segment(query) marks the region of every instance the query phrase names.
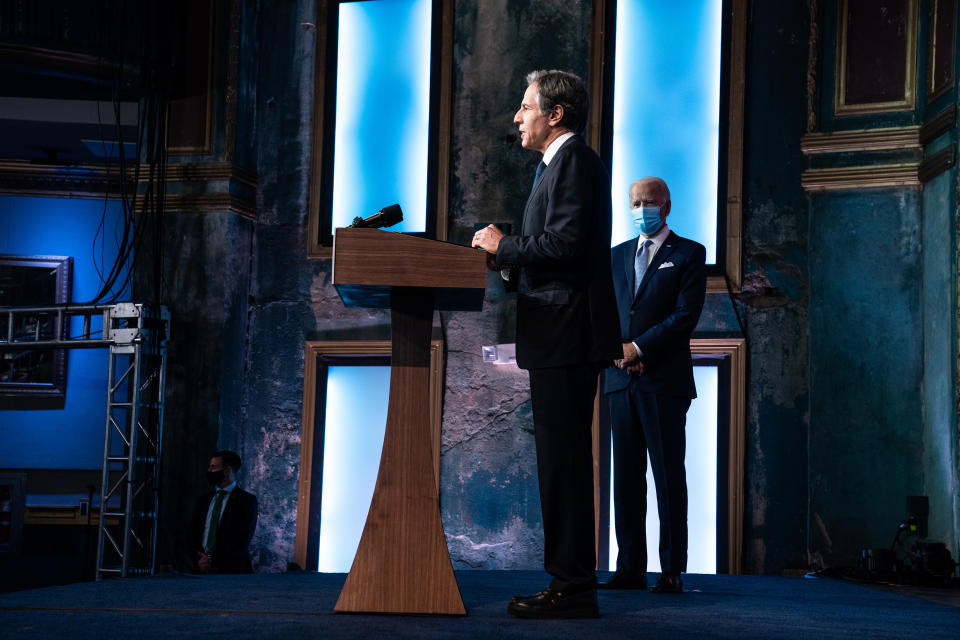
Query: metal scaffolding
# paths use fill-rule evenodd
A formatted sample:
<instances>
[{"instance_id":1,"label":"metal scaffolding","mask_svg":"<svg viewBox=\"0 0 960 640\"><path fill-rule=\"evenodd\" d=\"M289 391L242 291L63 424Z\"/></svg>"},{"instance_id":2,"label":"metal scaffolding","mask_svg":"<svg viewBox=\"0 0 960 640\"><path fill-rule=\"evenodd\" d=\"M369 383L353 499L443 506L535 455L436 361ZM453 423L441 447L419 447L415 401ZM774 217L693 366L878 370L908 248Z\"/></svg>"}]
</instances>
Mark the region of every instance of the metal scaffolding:
<instances>
[{"instance_id":1,"label":"metal scaffolding","mask_svg":"<svg viewBox=\"0 0 960 640\"><path fill-rule=\"evenodd\" d=\"M109 348L109 361L96 575L97 581L108 575L128 576L155 573L159 477L161 454L167 344L169 340L169 311L164 307L154 308L138 302L101 305L0 308L0 327L6 325L5 335L0 334L0 353L37 349ZM79 332L71 336L74 327L83 324Z\"/></svg>"}]
</instances>

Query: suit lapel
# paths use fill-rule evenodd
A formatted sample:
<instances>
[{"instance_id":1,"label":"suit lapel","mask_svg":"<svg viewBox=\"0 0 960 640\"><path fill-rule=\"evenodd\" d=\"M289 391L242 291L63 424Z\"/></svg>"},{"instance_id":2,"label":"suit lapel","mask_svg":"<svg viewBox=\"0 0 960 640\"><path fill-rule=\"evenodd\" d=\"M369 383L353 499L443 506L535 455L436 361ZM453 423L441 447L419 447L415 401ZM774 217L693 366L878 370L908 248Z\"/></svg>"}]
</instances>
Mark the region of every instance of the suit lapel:
<instances>
[{"instance_id":1,"label":"suit lapel","mask_svg":"<svg viewBox=\"0 0 960 640\"><path fill-rule=\"evenodd\" d=\"M626 282L628 283L628 293L633 293L636 289L636 285L635 278L636 276L634 264L635 266L636 253L639 241L635 238L629 245L625 246L625 250L622 257L622 264Z\"/></svg>"},{"instance_id":2,"label":"suit lapel","mask_svg":"<svg viewBox=\"0 0 960 640\"><path fill-rule=\"evenodd\" d=\"M678 237L671 231L663 245L659 249L650 263L646 271L634 298L635 303L640 296L660 266L676 249ZM630 280L634 280L633 275Z\"/></svg>"},{"instance_id":3,"label":"suit lapel","mask_svg":"<svg viewBox=\"0 0 960 640\"><path fill-rule=\"evenodd\" d=\"M533 196L543 187L546 177L551 171L555 170L557 157L563 149L571 145L574 141L580 139L576 134L564 142L554 155L550 162L542 172L539 179L534 186L529 195L524 211L524 215L522 225L522 234L535 233L539 231L531 230L527 230L528 217L530 213L530 204L533 200Z\"/></svg>"}]
</instances>

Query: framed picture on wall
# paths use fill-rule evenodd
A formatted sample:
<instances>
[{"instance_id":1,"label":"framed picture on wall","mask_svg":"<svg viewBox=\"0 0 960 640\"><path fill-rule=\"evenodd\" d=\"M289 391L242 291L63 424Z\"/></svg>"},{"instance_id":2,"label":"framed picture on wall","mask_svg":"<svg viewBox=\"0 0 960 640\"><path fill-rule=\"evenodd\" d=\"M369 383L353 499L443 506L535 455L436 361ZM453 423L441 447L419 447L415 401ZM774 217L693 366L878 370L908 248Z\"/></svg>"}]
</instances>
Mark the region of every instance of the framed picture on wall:
<instances>
[{"instance_id":1,"label":"framed picture on wall","mask_svg":"<svg viewBox=\"0 0 960 640\"><path fill-rule=\"evenodd\" d=\"M58 326L57 314L39 309L69 303L71 294L72 270L72 258L64 256L22 255L0 254L0 344L24 343L25 348L0 351L0 407L10 407L10 399L30 398L64 400L66 387L66 349L26 348L28 342L62 337L67 328ZM21 308L37 308L37 312L15 313L2 313L8 307Z\"/></svg>"}]
</instances>

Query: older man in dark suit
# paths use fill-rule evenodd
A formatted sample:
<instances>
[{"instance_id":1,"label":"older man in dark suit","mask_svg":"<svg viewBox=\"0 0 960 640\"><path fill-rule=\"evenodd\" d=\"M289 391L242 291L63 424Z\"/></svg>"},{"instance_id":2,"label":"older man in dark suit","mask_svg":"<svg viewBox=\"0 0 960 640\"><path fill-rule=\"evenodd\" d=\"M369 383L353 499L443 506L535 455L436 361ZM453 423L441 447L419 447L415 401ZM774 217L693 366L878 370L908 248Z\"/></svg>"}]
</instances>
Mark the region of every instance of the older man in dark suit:
<instances>
[{"instance_id":1,"label":"older man in dark suit","mask_svg":"<svg viewBox=\"0 0 960 640\"><path fill-rule=\"evenodd\" d=\"M652 591L663 593L682 593L681 573L687 570L687 492L685 470L685 419L692 398L696 397L689 342L703 308L706 284L705 247L675 234L665 224L671 207L670 192L662 178L650 177L637 180L630 188L631 214L639 235L612 249L612 266L622 335L622 357L605 375L604 391L608 395L613 436L613 452L615 523L619 551L616 574L601 589L646 589L646 463L648 451L655 482L660 522L660 547L661 577Z\"/></svg>"},{"instance_id":2,"label":"older man in dark suit","mask_svg":"<svg viewBox=\"0 0 960 640\"><path fill-rule=\"evenodd\" d=\"M546 571L553 576L550 586L537 595L515 597L507 607L512 616L539 618L597 617L591 423L599 371L621 354L617 316L610 269L611 206L609 177L600 159L577 134L587 122L588 96L581 80L573 74L559 71L536 71L527 76L528 87L513 121L519 126L522 146L543 154L524 213L521 235L505 236L491 225L477 232L472 245L488 251L488 266L504 273L509 288L517 290L517 365L529 370L544 533L544 561Z\"/></svg>"},{"instance_id":3,"label":"older man in dark suit","mask_svg":"<svg viewBox=\"0 0 960 640\"><path fill-rule=\"evenodd\" d=\"M215 489L201 497L196 506L191 527L191 545L194 549L196 568L200 573L252 573L252 567L248 548L256 526L258 514L256 497L237 486L236 471L241 467L241 459L234 451L223 450L215 452L208 463L207 478Z\"/></svg>"}]
</instances>

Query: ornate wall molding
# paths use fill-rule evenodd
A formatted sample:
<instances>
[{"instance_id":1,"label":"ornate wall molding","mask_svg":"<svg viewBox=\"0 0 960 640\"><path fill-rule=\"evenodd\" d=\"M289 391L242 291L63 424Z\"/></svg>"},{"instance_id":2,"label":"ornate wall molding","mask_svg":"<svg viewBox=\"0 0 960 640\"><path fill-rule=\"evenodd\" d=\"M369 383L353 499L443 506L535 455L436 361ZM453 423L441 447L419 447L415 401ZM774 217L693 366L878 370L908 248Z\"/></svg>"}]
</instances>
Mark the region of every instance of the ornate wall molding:
<instances>
[{"instance_id":1,"label":"ornate wall molding","mask_svg":"<svg viewBox=\"0 0 960 640\"><path fill-rule=\"evenodd\" d=\"M208 155L213 151L213 115L215 92L215 48L217 44L218 20L215 2L210 2L205 9L202 3L191 4L187 10L194 12L186 17L188 24L182 55L192 63L186 66L180 79L187 88L192 88L196 93L188 91L188 95L173 98L168 105L168 152L171 156ZM206 20L205 43L199 37L191 38L192 31ZM196 131L191 127L199 127Z\"/></svg>"},{"instance_id":2,"label":"ornate wall molding","mask_svg":"<svg viewBox=\"0 0 960 640\"><path fill-rule=\"evenodd\" d=\"M926 183L944 171L954 166L955 162L955 156L953 144L929 156L922 161L918 168L918 177L921 183Z\"/></svg>"},{"instance_id":3,"label":"ornate wall molding","mask_svg":"<svg viewBox=\"0 0 960 640\"><path fill-rule=\"evenodd\" d=\"M4 42L0 44L0 60L17 63L27 68L74 73L86 78L111 79L117 72L119 67L116 62L105 60L96 56L73 51L59 50L23 44ZM126 77L133 78L140 74L139 62L127 61L124 66Z\"/></svg>"},{"instance_id":4,"label":"ornate wall molding","mask_svg":"<svg viewBox=\"0 0 960 640\"><path fill-rule=\"evenodd\" d=\"M729 357L729 429L727 448L727 548L728 574L741 574L743 559L743 531L745 456L746 422L747 418L746 405L747 380L746 375L747 351L746 340L742 338L709 338L705 339L690 339L691 354L712 355L724 355Z\"/></svg>"},{"instance_id":5,"label":"ornate wall molding","mask_svg":"<svg viewBox=\"0 0 960 640\"><path fill-rule=\"evenodd\" d=\"M954 87L955 78L956 22L958 9L955 0L930 0L927 63L927 103L931 102L946 94Z\"/></svg>"},{"instance_id":6,"label":"ornate wall molding","mask_svg":"<svg viewBox=\"0 0 960 640\"><path fill-rule=\"evenodd\" d=\"M231 0L229 15L228 55L227 66L227 79L224 98L224 136L225 140L224 159L227 163L232 162L234 153L237 110L240 48L242 37L242 29L241 18L242 8L240 0Z\"/></svg>"},{"instance_id":7,"label":"ornate wall molding","mask_svg":"<svg viewBox=\"0 0 960 640\"><path fill-rule=\"evenodd\" d=\"M855 59L863 63L864 58L855 56L857 49L851 49L851 45L863 47L864 43L871 42L869 35L861 32L849 33L851 26L858 27L850 21L850 0L840 0L837 4L837 31L835 61L834 116L847 115L870 114L912 110L916 104L916 53L918 34L918 0L904 0L902 14L889 15L885 20L891 24L896 23L899 16L903 21L903 43L902 58L896 60L896 66L903 65L903 85L899 95L885 100L867 100L863 98L858 102L856 97L849 95L852 90L851 82L857 78L864 76L869 69L858 68L848 69ZM872 7L872 11L880 12L891 11L890 7Z\"/></svg>"},{"instance_id":8,"label":"ornate wall molding","mask_svg":"<svg viewBox=\"0 0 960 640\"><path fill-rule=\"evenodd\" d=\"M806 155L849 152L855 152L902 149L921 149L920 134L921 126L907 126L890 128L853 130L818 133L809 133L801 138L801 150Z\"/></svg>"},{"instance_id":9,"label":"ornate wall molding","mask_svg":"<svg viewBox=\"0 0 960 640\"><path fill-rule=\"evenodd\" d=\"M0 160L0 195L41 196L85 198L119 197L121 183L119 169L109 168L82 165L46 165L17 160Z\"/></svg>"},{"instance_id":10,"label":"ornate wall molding","mask_svg":"<svg viewBox=\"0 0 960 640\"><path fill-rule=\"evenodd\" d=\"M804 189L808 192L831 190L900 187L917 188L922 185L918 173L920 162L883 165L809 169L803 172L801 182Z\"/></svg>"},{"instance_id":11,"label":"ornate wall molding","mask_svg":"<svg viewBox=\"0 0 960 640\"><path fill-rule=\"evenodd\" d=\"M230 181L256 188L257 184L257 173L226 163L212 162L214 163L179 163L167 165L166 174L168 183L173 182L201 182Z\"/></svg>"},{"instance_id":12,"label":"ornate wall molding","mask_svg":"<svg viewBox=\"0 0 960 640\"><path fill-rule=\"evenodd\" d=\"M951 105L939 113L920 127L919 136L919 140L920 144L925 146L934 140L952 129L956 127L956 119L957 109L956 105Z\"/></svg>"},{"instance_id":13,"label":"ornate wall molding","mask_svg":"<svg viewBox=\"0 0 960 640\"><path fill-rule=\"evenodd\" d=\"M166 191L164 199L165 210L169 212L205 212L226 211L249 218L256 218L256 195L258 180L256 173L227 163L170 163L166 169ZM66 198L119 199L121 191L120 173L117 168L74 165L46 165L20 161L0 161L0 195L55 197ZM141 168L140 185L146 184L148 177ZM130 182L134 179L134 170L128 168L127 175Z\"/></svg>"},{"instance_id":14,"label":"ornate wall molding","mask_svg":"<svg viewBox=\"0 0 960 640\"><path fill-rule=\"evenodd\" d=\"M810 24L810 34L808 42L807 98L807 131L812 132L817 129L817 70L819 62L818 56L820 44L819 9L817 0L810 0L809 10Z\"/></svg>"}]
</instances>

